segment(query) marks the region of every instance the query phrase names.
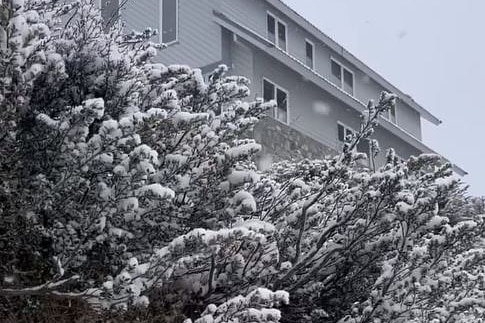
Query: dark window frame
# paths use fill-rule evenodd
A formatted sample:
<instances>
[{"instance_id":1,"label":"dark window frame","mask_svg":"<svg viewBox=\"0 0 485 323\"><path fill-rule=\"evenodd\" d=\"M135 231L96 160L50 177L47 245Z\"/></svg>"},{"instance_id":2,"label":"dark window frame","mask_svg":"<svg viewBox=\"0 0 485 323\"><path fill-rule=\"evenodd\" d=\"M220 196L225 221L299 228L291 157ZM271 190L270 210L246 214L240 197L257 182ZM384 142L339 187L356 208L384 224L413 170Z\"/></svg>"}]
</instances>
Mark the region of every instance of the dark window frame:
<instances>
[{"instance_id":1,"label":"dark window frame","mask_svg":"<svg viewBox=\"0 0 485 323\"><path fill-rule=\"evenodd\" d=\"M339 80L339 84L337 84L343 91L353 96L354 96L355 92L355 76L353 71L337 60L332 57L330 58L331 64L331 72L332 76ZM345 78L349 75L351 76L351 84L348 83L348 79ZM335 75L335 70L337 69L339 70L338 75L339 76Z\"/></svg>"},{"instance_id":2,"label":"dark window frame","mask_svg":"<svg viewBox=\"0 0 485 323\"><path fill-rule=\"evenodd\" d=\"M266 25L267 39L272 43L276 43L276 39L277 35L276 30L276 18L272 15L268 13L267 12Z\"/></svg>"},{"instance_id":3,"label":"dark window frame","mask_svg":"<svg viewBox=\"0 0 485 323\"><path fill-rule=\"evenodd\" d=\"M179 40L179 0L160 0L159 4L160 6L160 10L159 14L160 18L159 27L159 39L160 43L162 43L166 45L170 45L178 42ZM166 33L164 30L164 21L163 17L164 11L164 5L165 1L174 1L175 3L175 27L174 25L175 33L174 38L167 41L164 41L164 35L165 37Z\"/></svg>"},{"instance_id":4,"label":"dark window frame","mask_svg":"<svg viewBox=\"0 0 485 323\"><path fill-rule=\"evenodd\" d=\"M263 101L267 102L274 99L277 103L277 107L272 111L270 111L272 117L277 120L289 126L290 116L289 95L289 91L282 87L277 84L271 80L263 76L262 89L263 87ZM266 84L270 85L273 89L273 93L269 96L265 91L266 87L267 88ZM281 103L278 95L280 93L284 94L285 98ZM280 116L280 111L284 109L284 120ZM284 108L280 105L284 103Z\"/></svg>"},{"instance_id":5,"label":"dark window frame","mask_svg":"<svg viewBox=\"0 0 485 323\"><path fill-rule=\"evenodd\" d=\"M305 39L305 62L306 66L313 70L315 67L315 48L314 43L307 39ZM309 51L308 53L309 45L311 48L311 52L310 50L311 56L310 58L309 56Z\"/></svg>"},{"instance_id":6,"label":"dark window frame","mask_svg":"<svg viewBox=\"0 0 485 323\"><path fill-rule=\"evenodd\" d=\"M351 135L357 132L354 129L339 121L337 123L337 138L338 142L343 143L344 143L348 135Z\"/></svg>"},{"instance_id":7,"label":"dark window frame","mask_svg":"<svg viewBox=\"0 0 485 323\"><path fill-rule=\"evenodd\" d=\"M331 74L335 77L341 82L342 80L342 69L341 65L337 62L335 60L331 59ZM336 75L336 73L338 70L338 75Z\"/></svg>"},{"instance_id":8,"label":"dark window frame","mask_svg":"<svg viewBox=\"0 0 485 323\"><path fill-rule=\"evenodd\" d=\"M278 48L286 52L288 51L288 27L286 23L271 12L267 11L266 20L266 39L276 46ZM280 26L284 27L284 39L282 42L280 35ZM274 32L270 32L270 25L271 27ZM270 23L270 18L272 19L273 23Z\"/></svg>"}]
</instances>

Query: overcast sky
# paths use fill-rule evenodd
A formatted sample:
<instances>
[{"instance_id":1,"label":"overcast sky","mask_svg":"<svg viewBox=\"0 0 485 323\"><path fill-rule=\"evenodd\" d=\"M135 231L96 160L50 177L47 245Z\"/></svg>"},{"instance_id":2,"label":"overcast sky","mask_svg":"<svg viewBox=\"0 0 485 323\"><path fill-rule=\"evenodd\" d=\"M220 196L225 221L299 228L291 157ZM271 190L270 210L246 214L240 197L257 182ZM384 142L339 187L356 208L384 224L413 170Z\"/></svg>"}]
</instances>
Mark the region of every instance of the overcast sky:
<instances>
[{"instance_id":1,"label":"overcast sky","mask_svg":"<svg viewBox=\"0 0 485 323\"><path fill-rule=\"evenodd\" d=\"M443 121L442 125L434 126L423 119L423 139L426 144L470 173L464 179L471 186L469 192L474 195L485 195L485 99L485 8L485 0L282 0L361 60L404 92L409 94L419 103Z\"/></svg>"}]
</instances>

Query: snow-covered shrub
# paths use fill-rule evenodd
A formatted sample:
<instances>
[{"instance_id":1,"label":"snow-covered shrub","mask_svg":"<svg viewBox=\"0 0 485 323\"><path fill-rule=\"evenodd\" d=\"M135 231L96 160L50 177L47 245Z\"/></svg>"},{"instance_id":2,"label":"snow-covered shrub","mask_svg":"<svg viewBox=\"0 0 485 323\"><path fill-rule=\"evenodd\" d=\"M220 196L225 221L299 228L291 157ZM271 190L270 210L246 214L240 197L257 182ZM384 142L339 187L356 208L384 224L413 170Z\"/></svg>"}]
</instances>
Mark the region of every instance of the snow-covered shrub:
<instances>
[{"instance_id":1,"label":"snow-covered shrub","mask_svg":"<svg viewBox=\"0 0 485 323\"><path fill-rule=\"evenodd\" d=\"M64 5L42 1L12 2L8 49L2 52L1 103L2 142L1 151L2 249L12 251L2 255L3 266L1 271L3 295L38 295L51 294L84 298L97 305L122 307L148 304L148 292L156 288L177 289L206 299L226 297L222 290L238 292L241 284L252 291L261 273L275 273L271 263L277 262L278 254L274 238L274 228L269 224L248 221L234 215L255 211L254 198L240 187L246 182L258 180L253 170L238 170L238 163L248 161L261 147L244 136L267 106L260 101L251 103L240 101L248 95L248 79L225 76L226 67L215 69L206 85L200 72L183 65L166 66L151 63L150 58L155 54L156 44L128 40L116 27L107 34L94 1L83 0Z\"/></svg>"},{"instance_id":2,"label":"snow-covered shrub","mask_svg":"<svg viewBox=\"0 0 485 323\"><path fill-rule=\"evenodd\" d=\"M289 300L289 296L287 292L281 291L277 292L273 292L264 288L259 288L249 293L246 297L239 295L225 302L218 306L210 304L199 319L195 320L194 323L220 323L225 322L229 323L248 322L261 322L276 323L280 321L281 317L280 311L270 308L281 304L288 304ZM190 319L183 323L192 323ZM261 308L262 305L265 305L269 308Z\"/></svg>"},{"instance_id":3,"label":"snow-covered shrub","mask_svg":"<svg viewBox=\"0 0 485 323\"><path fill-rule=\"evenodd\" d=\"M362 168L357 162L365 156L354 151L360 140L371 139L380 115L395 104L396 96L384 92L377 103L370 102L363 116L361 129L348 138L340 155L325 160L277 163L267 172L258 172L251 160L261 147L246 135L270 104L243 101L248 95L248 79L225 75L226 67L218 67L205 83L200 71L183 65L165 66L150 62L159 46L146 41L152 31L124 35L116 24L108 33L93 1L26 1L14 0L5 2L9 9L8 48L0 53L0 316L7 298L35 296L85 300L96 308L140 308L156 302L159 310L168 312L164 320L182 316L195 322L478 322L484 316L484 200L467 198L450 165L433 155L420 155L401 162L390 149L383 167ZM371 141L371 161L379 151L378 142Z\"/></svg>"},{"instance_id":4,"label":"snow-covered shrub","mask_svg":"<svg viewBox=\"0 0 485 323\"><path fill-rule=\"evenodd\" d=\"M485 221L479 201L464 198L459 179L453 174L451 165L443 162L439 156L425 154L402 161L397 159L392 148L387 154L387 164L376 170L354 167L357 160L363 157L351 150L360 138L370 135L380 113L388 109L393 99L384 94L377 105L370 103L362 123L361 131L348 139L342 155L322 161L286 162L274 165L274 170L252 187L260 215L275 226L279 237L280 261L278 265L281 269L270 288L290 291L292 305L286 311L288 321L349 322L423 322L455 320L462 315L477 318L483 316L484 277L485 259L482 254Z\"/></svg>"}]
</instances>

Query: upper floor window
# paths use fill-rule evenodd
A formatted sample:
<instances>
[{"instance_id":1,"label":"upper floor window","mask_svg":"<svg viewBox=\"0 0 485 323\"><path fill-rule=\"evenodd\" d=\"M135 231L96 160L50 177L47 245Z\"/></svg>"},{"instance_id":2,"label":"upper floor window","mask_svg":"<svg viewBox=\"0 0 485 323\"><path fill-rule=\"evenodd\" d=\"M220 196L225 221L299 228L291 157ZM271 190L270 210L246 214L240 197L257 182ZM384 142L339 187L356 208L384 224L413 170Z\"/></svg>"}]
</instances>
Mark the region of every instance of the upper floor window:
<instances>
[{"instance_id":1,"label":"upper floor window","mask_svg":"<svg viewBox=\"0 0 485 323\"><path fill-rule=\"evenodd\" d=\"M396 115L396 108L395 106L391 106L393 107L383 113L383 117L392 123L397 124Z\"/></svg>"},{"instance_id":2,"label":"upper floor window","mask_svg":"<svg viewBox=\"0 0 485 323\"><path fill-rule=\"evenodd\" d=\"M274 83L266 79L263 79L263 98L265 102L275 100L277 105L274 110L270 112L272 117L284 123L288 124L288 92Z\"/></svg>"},{"instance_id":3,"label":"upper floor window","mask_svg":"<svg viewBox=\"0 0 485 323\"><path fill-rule=\"evenodd\" d=\"M346 92L352 95L354 94L354 76L352 71L344 66L343 65L332 58L331 61L331 72L334 77L338 80L337 82L339 87L340 87Z\"/></svg>"},{"instance_id":4,"label":"upper floor window","mask_svg":"<svg viewBox=\"0 0 485 323\"><path fill-rule=\"evenodd\" d=\"M339 147L341 148L346 140L356 132L351 128L347 126L340 122L337 123L338 132L337 139L338 137ZM368 156L370 156L370 143L369 139L365 138L361 138L357 144L354 148L356 152L364 153ZM366 164L365 161L364 164Z\"/></svg>"},{"instance_id":5,"label":"upper floor window","mask_svg":"<svg viewBox=\"0 0 485 323\"><path fill-rule=\"evenodd\" d=\"M161 42L165 44L169 44L178 41L178 0L161 0L161 11L160 15L161 19L160 26L160 38Z\"/></svg>"},{"instance_id":6,"label":"upper floor window","mask_svg":"<svg viewBox=\"0 0 485 323\"><path fill-rule=\"evenodd\" d=\"M306 64L309 68L314 69L314 47L313 43L306 39L305 44L306 60Z\"/></svg>"},{"instance_id":7,"label":"upper floor window","mask_svg":"<svg viewBox=\"0 0 485 323\"><path fill-rule=\"evenodd\" d=\"M347 126L339 122L337 125L338 129L338 135L337 137L339 142L343 142L342 143L346 141L346 139L354 134L354 130Z\"/></svg>"},{"instance_id":8,"label":"upper floor window","mask_svg":"<svg viewBox=\"0 0 485 323\"><path fill-rule=\"evenodd\" d=\"M267 12L267 38L270 42L274 43L277 47L287 52L287 29L286 24L281 21L271 14Z\"/></svg>"}]
</instances>

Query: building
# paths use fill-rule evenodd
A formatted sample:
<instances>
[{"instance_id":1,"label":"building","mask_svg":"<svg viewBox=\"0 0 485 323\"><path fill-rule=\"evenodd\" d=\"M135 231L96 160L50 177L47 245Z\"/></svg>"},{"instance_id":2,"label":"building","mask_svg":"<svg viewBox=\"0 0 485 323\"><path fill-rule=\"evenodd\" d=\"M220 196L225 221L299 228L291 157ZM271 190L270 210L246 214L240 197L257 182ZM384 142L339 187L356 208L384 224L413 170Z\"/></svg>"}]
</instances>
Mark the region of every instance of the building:
<instances>
[{"instance_id":1,"label":"building","mask_svg":"<svg viewBox=\"0 0 485 323\"><path fill-rule=\"evenodd\" d=\"M6 22L7 23L8 21L8 12L7 8L4 3L3 5L3 0L0 0L0 50L5 50L7 45Z\"/></svg>"},{"instance_id":2,"label":"building","mask_svg":"<svg viewBox=\"0 0 485 323\"><path fill-rule=\"evenodd\" d=\"M390 91L400 96L396 108L383 117L374 135L383 150L393 146L398 156L404 158L422 153L435 153L422 139L421 120L425 119L438 126L442 121L386 80L286 5L281 0L138 0L126 2L120 10L121 18L128 30L143 30L149 27L160 30L156 40L168 46L158 54L157 60L165 64L187 64L201 69L203 73L208 73L220 64L228 65L231 74L245 76L251 79L251 96L276 100L278 106L265 121L261 122L255 129L255 136L264 146L264 151L272 156L287 157L320 157L337 153L340 148L345 135L359 128L360 115L369 99L377 99L382 91ZM101 0L101 4L105 9L116 7L119 1ZM460 167L454 166L456 172L461 175L467 174ZM358 149L365 152L368 148L363 144ZM382 164L384 157L382 153L377 162Z\"/></svg>"}]
</instances>

